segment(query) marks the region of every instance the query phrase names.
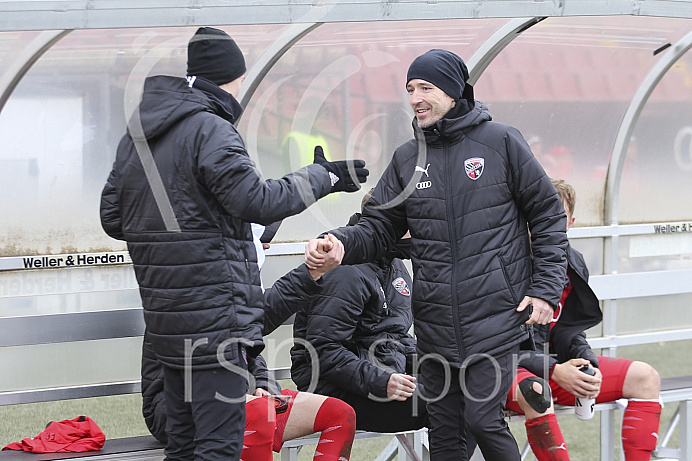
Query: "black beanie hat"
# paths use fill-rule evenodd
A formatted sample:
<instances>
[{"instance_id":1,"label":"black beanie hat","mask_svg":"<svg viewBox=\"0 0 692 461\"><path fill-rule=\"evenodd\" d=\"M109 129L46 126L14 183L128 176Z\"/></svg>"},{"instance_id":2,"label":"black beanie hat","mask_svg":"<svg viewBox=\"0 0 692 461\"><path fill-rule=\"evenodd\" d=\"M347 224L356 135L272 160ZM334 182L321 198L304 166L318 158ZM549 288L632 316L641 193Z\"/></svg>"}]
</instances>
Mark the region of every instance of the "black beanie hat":
<instances>
[{"instance_id":1,"label":"black beanie hat","mask_svg":"<svg viewBox=\"0 0 692 461\"><path fill-rule=\"evenodd\" d=\"M241 51L233 39L224 31L208 27L200 27L191 39L188 46L187 75L205 78L219 85L231 82L241 76L246 72L245 60Z\"/></svg>"},{"instance_id":2,"label":"black beanie hat","mask_svg":"<svg viewBox=\"0 0 692 461\"><path fill-rule=\"evenodd\" d=\"M411 64L408 70L406 84L413 79L421 79L433 84L455 100L461 100L466 86L471 86L466 84L469 77L468 70L464 62L459 56L452 52L440 49L432 49L427 52L417 57Z\"/></svg>"}]
</instances>

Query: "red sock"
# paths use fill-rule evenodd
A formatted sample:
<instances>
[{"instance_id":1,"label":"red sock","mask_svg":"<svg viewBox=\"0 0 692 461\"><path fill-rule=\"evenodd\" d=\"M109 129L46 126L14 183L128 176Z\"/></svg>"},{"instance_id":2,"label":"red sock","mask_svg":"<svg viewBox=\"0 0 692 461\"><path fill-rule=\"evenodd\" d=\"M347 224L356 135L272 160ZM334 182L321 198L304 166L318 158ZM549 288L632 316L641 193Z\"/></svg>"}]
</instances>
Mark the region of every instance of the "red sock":
<instances>
[{"instance_id":1,"label":"red sock","mask_svg":"<svg viewBox=\"0 0 692 461\"><path fill-rule=\"evenodd\" d=\"M660 402L646 401L634 401L630 400L624 414L621 434L624 453L626 461L649 461L651 457L651 453L656 447L658 439L658 432L660 419L661 407Z\"/></svg>"},{"instance_id":2,"label":"red sock","mask_svg":"<svg viewBox=\"0 0 692 461\"><path fill-rule=\"evenodd\" d=\"M528 441L536 458L540 461L569 461L569 455L564 438L555 415L551 413L534 419L527 419L525 423Z\"/></svg>"},{"instance_id":3,"label":"red sock","mask_svg":"<svg viewBox=\"0 0 692 461\"><path fill-rule=\"evenodd\" d=\"M276 416L274 402L264 397L254 399L246 404L246 421L243 445L240 461L273 461L272 447L274 432L276 424L275 420Z\"/></svg>"},{"instance_id":4,"label":"red sock","mask_svg":"<svg viewBox=\"0 0 692 461\"><path fill-rule=\"evenodd\" d=\"M356 416L352 407L341 400L333 397L328 397L323 403L317 413L314 423L314 432L322 432L313 459L321 461L349 461L356 425Z\"/></svg>"}]
</instances>

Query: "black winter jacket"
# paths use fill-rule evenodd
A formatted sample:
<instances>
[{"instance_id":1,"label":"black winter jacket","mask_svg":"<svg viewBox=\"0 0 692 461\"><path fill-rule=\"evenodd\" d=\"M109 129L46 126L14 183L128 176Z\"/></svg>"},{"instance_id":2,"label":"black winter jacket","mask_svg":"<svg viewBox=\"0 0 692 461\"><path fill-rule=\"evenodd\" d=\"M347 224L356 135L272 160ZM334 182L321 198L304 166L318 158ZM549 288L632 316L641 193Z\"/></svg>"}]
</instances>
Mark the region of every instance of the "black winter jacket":
<instances>
[{"instance_id":1,"label":"black winter jacket","mask_svg":"<svg viewBox=\"0 0 692 461\"><path fill-rule=\"evenodd\" d=\"M378 397L386 397L387 384L391 374L410 372L412 360L415 354L415 340L407 333L412 325L411 298L411 279L402 261L396 258L373 263L337 267L323 276L323 289L320 294L312 298L308 306L297 313L294 322L294 337L304 341L296 341L291 351L291 375L299 390L313 392L338 397L345 391L366 397L371 393ZM313 371L318 379L311 383ZM313 348L306 348L305 341Z\"/></svg>"},{"instance_id":2,"label":"black winter jacket","mask_svg":"<svg viewBox=\"0 0 692 461\"><path fill-rule=\"evenodd\" d=\"M276 281L273 286L265 291L265 299L268 314L267 318L273 323L265 324L263 331L268 335L300 307L308 303L310 299L322 290L322 279L316 282L312 280L305 265L301 265ZM145 333L142 351L141 378L142 409L145 422L152 435L162 442L166 444L165 424L166 420L165 401L163 390L164 382L162 365L153 349L148 333ZM273 394L281 394L281 389L277 382L270 376L266 363L263 357L259 355L255 357L248 357L248 371L255 380L255 387L249 387L248 393L253 393L254 388L262 388Z\"/></svg>"},{"instance_id":3,"label":"black winter jacket","mask_svg":"<svg viewBox=\"0 0 692 461\"><path fill-rule=\"evenodd\" d=\"M548 376L555 364L565 362L573 358L583 358L590 361L594 367L598 367L599 363L596 355L588 344L584 331L596 325L602 321L602 313L598 299L588 284L589 273L582 254L568 245L568 275L573 286L561 309L559 317L552 329L547 325L534 325L536 345L536 352L526 353L518 364L538 376ZM551 355L545 355L546 350Z\"/></svg>"},{"instance_id":4,"label":"black winter jacket","mask_svg":"<svg viewBox=\"0 0 692 461\"><path fill-rule=\"evenodd\" d=\"M455 109L432 127L421 130L414 119L415 138L399 147L376 187L357 225L331 231L342 240L346 250L344 263L351 264L374 260L387 252L398 238L410 229L414 275L413 309L419 354L438 353L455 366L460 366L467 357L481 353L499 353L531 338L526 324L528 309L520 313L515 310L525 295L544 299L555 306L559 300L566 271L566 219L561 202L551 182L520 133L510 126L493 122L485 106L477 101L474 108L460 116Z\"/></svg>"},{"instance_id":5,"label":"black winter jacket","mask_svg":"<svg viewBox=\"0 0 692 461\"><path fill-rule=\"evenodd\" d=\"M324 167L314 164L277 180L264 180L250 159L241 138L232 123L240 115L241 107L232 96L210 82L198 78L191 89L184 79L157 75L146 80L141 101L118 148L114 165L102 194L101 224L110 237L127 241L140 290L149 337L160 360L170 367L184 367L186 342L195 345L191 365L201 368L218 368L217 349L222 348L228 361L238 363L240 351L236 341L242 341L252 357L263 348L262 335L263 298L250 223L268 224L298 213L331 190L329 175ZM146 159L151 157L158 174L148 178Z\"/></svg>"}]
</instances>

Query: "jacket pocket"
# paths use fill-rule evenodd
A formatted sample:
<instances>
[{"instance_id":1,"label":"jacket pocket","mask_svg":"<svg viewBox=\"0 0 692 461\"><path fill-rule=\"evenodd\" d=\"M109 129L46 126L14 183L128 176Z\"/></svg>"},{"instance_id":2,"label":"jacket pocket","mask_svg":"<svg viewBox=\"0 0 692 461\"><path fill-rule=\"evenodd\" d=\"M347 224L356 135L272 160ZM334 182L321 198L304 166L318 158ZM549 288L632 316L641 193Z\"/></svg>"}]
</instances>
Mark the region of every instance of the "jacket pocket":
<instances>
[{"instance_id":1,"label":"jacket pocket","mask_svg":"<svg viewBox=\"0 0 692 461\"><path fill-rule=\"evenodd\" d=\"M513 301L516 305L520 304L518 298L515 292L506 266L504 260L501 255L498 255L498 258L501 269L507 286Z\"/></svg>"}]
</instances>

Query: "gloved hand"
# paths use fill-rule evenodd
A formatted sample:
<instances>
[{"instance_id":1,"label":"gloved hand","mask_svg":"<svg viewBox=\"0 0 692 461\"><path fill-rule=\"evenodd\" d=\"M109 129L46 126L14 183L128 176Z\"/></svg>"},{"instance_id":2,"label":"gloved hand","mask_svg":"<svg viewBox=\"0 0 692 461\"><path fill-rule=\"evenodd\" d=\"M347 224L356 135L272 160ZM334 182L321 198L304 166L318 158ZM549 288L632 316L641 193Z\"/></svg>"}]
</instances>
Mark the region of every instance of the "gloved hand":
<instances>
[{"instance_id":1,"label":"gloved hand","mask_svg":"<svg viewBox=\"0 0 692 461\"><path fill-rule=\"evenodd\" d=\"M365 162L362 160L340 161L330 162L326 160L322 146L316 146L314 152L314 163L323 166L329 173L331 180L332 192L342 191L349 192L354 192L360 189L360 183L364 183L367 179L369 172L365 167ZM355 177L358 181L353 181Z\"/></svg>"}]
</instances>

